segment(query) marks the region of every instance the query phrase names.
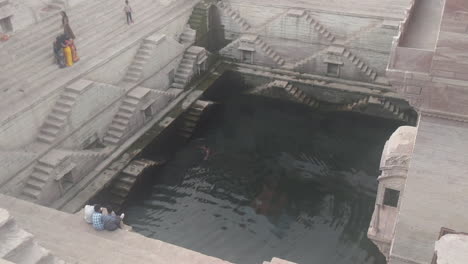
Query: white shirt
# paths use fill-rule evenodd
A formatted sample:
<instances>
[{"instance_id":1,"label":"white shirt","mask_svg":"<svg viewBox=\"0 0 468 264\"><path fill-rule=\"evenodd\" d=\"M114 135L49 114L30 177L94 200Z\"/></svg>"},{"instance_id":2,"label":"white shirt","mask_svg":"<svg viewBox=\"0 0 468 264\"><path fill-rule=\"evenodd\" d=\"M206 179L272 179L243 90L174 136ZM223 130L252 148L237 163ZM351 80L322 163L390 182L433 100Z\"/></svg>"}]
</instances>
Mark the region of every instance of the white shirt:
<instances>
[{"instance_id":1,"label":"white shirt","mask_svg":"<svg viewBox=\"0 0 468 264\"><path fill-rule=\"evenodd\" d=\"M90 205L85 205L84 210L84 218L87 223L92 224L92 216L94 212L94 206Z\"/></svg>"}]
</instances>

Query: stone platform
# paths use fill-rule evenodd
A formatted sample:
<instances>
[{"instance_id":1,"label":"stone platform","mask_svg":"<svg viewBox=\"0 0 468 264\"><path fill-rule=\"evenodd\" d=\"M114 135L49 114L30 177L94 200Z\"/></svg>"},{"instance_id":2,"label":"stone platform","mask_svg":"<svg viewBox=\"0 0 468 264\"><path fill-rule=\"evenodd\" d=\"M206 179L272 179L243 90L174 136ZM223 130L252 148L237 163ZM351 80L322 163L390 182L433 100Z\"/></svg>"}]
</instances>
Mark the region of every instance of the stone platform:
<instances>
[{"instance_id":1,"label":"stone platform","mask_svg":"<svg viewBox=\"0 0 468 264\"><path fill-rule=\"evenodd\" d=\"M112 263L165 264L170 263L213 264L230 263L225 261L157 240L148 238L133 232L118 230L113 232L103 231L96 231L84 221L81 214L69 214L40 206L4 195L0 195L0 208L6 209L15 220L17 225L33 235L36 241L43 247L47 249L55 256L69 263ZM0 259L0 263L10 263Z\"/></svg>"}]
</instances>

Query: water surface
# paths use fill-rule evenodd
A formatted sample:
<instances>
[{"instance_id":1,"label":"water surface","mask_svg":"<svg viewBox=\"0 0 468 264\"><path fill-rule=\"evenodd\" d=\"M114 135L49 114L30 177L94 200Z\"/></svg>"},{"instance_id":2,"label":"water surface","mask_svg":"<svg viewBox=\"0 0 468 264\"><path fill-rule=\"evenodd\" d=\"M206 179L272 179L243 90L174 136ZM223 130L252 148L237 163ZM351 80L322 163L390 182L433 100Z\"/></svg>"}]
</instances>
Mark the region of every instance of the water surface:
<instances>
[{"instance_id":1,"label":"water surface","mask_svg":"<svg viewBox=\"0 0 468 264\"><path fill-rule=\"evenodd\" d=\"M319 113L299 105L252 96L236 96L224 102L223 107L215 108L208 121L187 145L175 153L174 157L160 170L154 173L154 183L133 200L127 208L128 222L141 234L237 263L254 264L277 257L304 264L376 264L385 263L385 259L367 238L366 234L374 204L380 156L385 141L396 128L397 122L344 113ZM210 148L210 154L206 160L204 147Z\"/></svg>"}]
</instances>

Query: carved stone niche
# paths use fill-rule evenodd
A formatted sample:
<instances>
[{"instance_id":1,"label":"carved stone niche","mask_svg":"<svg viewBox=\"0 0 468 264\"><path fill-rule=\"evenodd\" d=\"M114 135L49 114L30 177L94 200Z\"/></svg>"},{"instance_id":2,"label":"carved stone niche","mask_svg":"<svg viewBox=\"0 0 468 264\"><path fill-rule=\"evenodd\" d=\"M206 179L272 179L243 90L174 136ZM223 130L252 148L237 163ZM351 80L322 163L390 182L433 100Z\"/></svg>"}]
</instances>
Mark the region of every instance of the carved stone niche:
<instances>
[{"instance_id":1,"label":"carved stone niche","mask_svg":"<svg viewBox=\"0 0 468 264\"><path fill-rule=\"evenodd\" d=\"M258 40L258 35L246 34L242 36L241 36L239 45L238 49L240 52L240 61L244 63L248 63L253 64L254 62L254 56L256 49L255 50L256 42L257 38Z\"/></svg>"}]
</instances>

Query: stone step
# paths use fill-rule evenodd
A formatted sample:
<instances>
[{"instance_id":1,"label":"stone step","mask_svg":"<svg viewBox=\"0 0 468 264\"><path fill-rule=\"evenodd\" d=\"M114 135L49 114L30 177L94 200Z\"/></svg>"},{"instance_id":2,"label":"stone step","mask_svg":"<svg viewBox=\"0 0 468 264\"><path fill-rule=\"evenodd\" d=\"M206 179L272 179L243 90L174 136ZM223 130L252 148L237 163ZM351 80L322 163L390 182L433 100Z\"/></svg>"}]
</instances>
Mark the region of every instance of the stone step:
<instances>
[{"instance_id":1,"label":"stone step","mask_svg":"<svg viewBox=\"0 0 468 264\"><path fill-rule=\"evenodd\" d=\"M188 115L184 115L184 119L188 119L187 120L196 122L201 118L198 116Z\"/></svg>"},{"instance_id":2,"label":"stone step","mask_svg":"<svg viewBox=\"0 0 468 264\"><path fill-rule=\"evenodd\" d=\"M35 189L29 188L31 187L26 187L25 189L24 187L22 194L30 198L35 200L39 199L41 192L41 191Z\"/></svg>"},{"instance_id":3,"label":"stone step","mask_svg":"<svg viewBox=\"0 0 468 264\"><path fill-rule=\"evenodd\" d=\"M118 197L125 198L128 196L128 192L118 189L111 189L111 191L110 192Z\"/></svg>"},{"instance_id":4,"label":"stone step","mask_svg":"<svg viewBox=\"0 0 468 264\"><path fill-rule=\"evenodd\" d=\"M32 178L31 178L27 180L26 185L28 187L37 190L41 191L45 185L46 184L42 181L37 180Z\"/></svg>"},{"instance_id":5,"label":"stone step","mask_svg":"<svg viewBox=\"0 0 468 264\"><path fill-rule=\"evenodd\" d=\"M193 135L192 134L187 132L181 131L179 131L178 134L183 137L188 139L189 138Z\"/></svg>"},{"instance_id":6,"label":"stone step","mask_svg":"<svg viewBox=\"0 0 468 264\"><path fill-rule=\"evenodd\" d=\"M175 77L174 80L176 83L185 84L187 83L187 80L182 78Z\"/></svg>"},{"instance_id":7,"label":"stone step","mask_svg":"<svg viewBox=\"0 0 468 264\"><path fill-rule=\"evenodd\" d=\"M126 119L130 120L133 115L134 114L123 112L121 112L119 111L116 116L116 117Z\"/></svg>"},{"instance_id":8,"label":"stone step","mask_svg":"<svg viewBox=\"0 0 468 264\"><path fill-rule=\"evenodd\" d=\"M185 87L185 85L184 84L176 83L172 83L171 86L177 89L184 89Z\"/></svg>"},{"instance_id":9,"label":"stone step","mask_svg":"<svg viewBox=\"0 0 468 264\"><path fill-rule=\"evenodd\" d=\"M191 61L195 60L197 57L197 55L186 53L184 53L183 58L188 60Z\"/></svg>"},{"instance_id":10,"label":"stone step","mask_svg":"<svg viewBox=\"0 0 468 264\"><path fill-rule=\"evenodd\" d=\"M185 121L183 124L185 127L194 128L196 127L197 123L193 122L191 122Z\"/></svg>"},{"instance_id":11,"label":"stone step","mask_svg":"<svg viewBox=\"0 0 468 264\"><path fill-rule=\"evenodd\" d=\"M117 123L113 122L113 124L112 122L109 128L110 129L117 131L123 132L125 131L127 127L124 125Z\"/></svg>"},{"instance_id":12,"label":"stone step","mask_svg":"<svg viewBox=\"0 0 468 264\"><path fill-rule=\"evenodd\" d=\"M73 104L74 106L75 101L73 99L73 101L69 99L62 98L60 99L55 103L59 106L66 108L72 108Z\"/></svg>"},{"instance_id":13,"label":"stone step","mask_svg":"<svg viewBox=\"0 0 468 264\"><path fill-rule=\"evenodd\" d=\"M48 173L43 173L45 172L38 171L37 166L37 164L34 168L33 172L32 172L30 177L39 181L46 182L49 178L49 174L52 170Z\"/></svg>"},{"instance_id":14,"label":"stone step","mask_svg":"<svg viewBox=\"0 0 468 264\"><path fill-rule=\"evenodd\" d=\"M124 132L121 132L113 130L109 130L108 129L107 134L119 139L124 135Z\"/></svg>"},{"instance_id":15,"label":"stone step","mask_svg":"<svg viewBox=\"0 0 468 264\"><path fill-rule=\"evenodd\" d=\"M58 121L59 122L65 122L67 119L68 117L69 116L61 113L55 113L53 112L48 115L48 117L49 119Z\"/></svg>"},{"instance_id":16,"label":"stone step","mask_svg":"<svg viewBox=\"0 0 468 264\"><path fill-rule=\"evenodd\" d=\"M194 64L194 59L184 58L182 58L181 63L181 64L185 64L192 65ZM186 53L188 53L191 51L186 51Z\"/></svg>"},{"instance_id":17,"label":"stone step","mask_svg":"<svg viewBox=\"0 0 468 264\"><path fill-rule=\"evenodd\" d=\"M119 182L114 184L113 183L112 188L115 189L120 190L128 193L128 191L129 193L132 187L132 185L124 183L121 183Z\"/></svg>"},{"instance_id":18,"label":"stone step","mask_svg":"<svg viewBox=\"0 0 468 264\"><path fill-rule=\"evenodd\" d=\"M134 59L141 62L146 62L150 57L147 55L139 53L137 53Z\"/></svg>"},{"instance_id":19,"label":"stone step","mask_svg":"<svg viewBox=\"0 0 468 264\"><path fill-rule=\"evenodd\" d=\"M113 121L114 123L127 127L128 123L129 123L129 119L123 118L114 118Z\"/></svg>"},{"instance_id":20,"label":"stone step","mask_svg":"<svg viewBox=\"0 0 468 264\"><path fill-rule=\"evenodd\" d=\"M125 76L123 79L123 81L130 82L135 82L139 81L139 78L135 78L130 76Z\"/></svg>"},{"instance_id":21,"label":"stone step","mask_svg":"<svg viewBox=\"0 0 468 264\"><path fill-rule=\"evenodd\" d=\"M41 134L39 134L38 138L37 136L38 141L49 144L53 142L54 142L55 138L55 137L47 135Z\"/></svg>"},{"instance_id":22,"label":"stone step","mask_svg":"<svg viewBox=\"0 0 468 264\"><path fill-rule=\"evenodd\" d=\"M118 111L121 111L129 113L133 113L135 111L136 107L134 106L130 106L126 104L124 104L120 106L120 110Z\"/></svg>"},{"instance_id":23,"label":"stone step","mask_svg":"<svg viewBox=\"0 0 468 264\"><path fill-rule=\"evenodd\" d=\"M13 252L4 258L15 263L35 263L39 264L43 263L47 263L48 257L51 256L49 251L42 247L36 242L32 239L21 245L18 249Z\"/></svg>"},{"instance_id":24,"label":"stone step","mask_svg":"<svg viewBox=\"0 0 468 264\"><path fill-rule=\"evenodd\" d=\"M119 177L117 181L120 182L132 185L134 185L132 184L136 181L136 177L135 177L131 175L125 175L120 177Z\"/></svg>"},{"instance_id":25,"label":"stone step","mask_svg":"<svg viewBox=\"0 0 468 264\"><path fill-rule=\"evenodd\" d=\"M135 72L141 74L143 70L143 66L140 64L132 64L128 69L128 71Z\"/></svg>"},{"instance_id":26,"label":"stone step","mask_svg":"<svg viewBox=\"0 0 468 264\"><path fill-rule=\"evenodd\" d=\"M53 166L47 163L43 162L39 160L38 159L36 166L34 166L34 170L36 170L42 173L49 174L54 168Z\"/></svg>"},{"instance_id":27,"label":"stone step","mask_svg":"<svg viewBox=\"0 0 468 264\"><path fill-rule=\"evenodd\" d=\"M176 72L175 77L182 79L188 80L189 76L190 75L184 72L185 73L183 73L179 71L177 71L177 74Z\"/></svg>"},{"instance_id":28,"label":"stone step","mask_svg":"<svg viewBox=\"0 0 468 264\"><path fill-rule=\"evenodd\" d=\"M123 100L123 104L126 104L130 106L137 106L139 103L140 102L139 99L135 98L136 97L131 97L131 95L127 95L127 97Z\"/></svg>"},{"instance_id":29,"label":"stone step","mask_svg":"<svg viewBox=\"0 0 468 264\"><path fill-rule=\"evenodd\" d=\"M56 137L60 131L59 129L52 127L43 127L42 129L41 127L40 133L51 136Z\"/></svg>"},{"instance_id":30,"label":"stone step","mask_svg":"<svg viewBox=\"0 0 468 264\"><path fill-rule=\"evenodd\" d=\"M140 78L141 74L141 72L137 72L130 70L128 72L127 70L126 77L129 77L135 79L139 80L138 79Z\"/></svg>"},{"instance_id":31,"label":"stone step","mask_svg":"<svg viewBox=\"0 0 468 264\"><path fill-rule=\"evenodd\" d=\"M10 220L7 224L2 227L0 234L0 258L4 258L10 254L14 254L12 253L23 244L27 242L32 239L32 235L29 233L17 227L13 220Z\"/></svg>"},{"instance_id":32,"label":"stone step","mask_svg":"<svg viewBox=\"0 0 468 264\"><path fill-rule=\"evenodd\" d=\"M178 129L185 132L192 133L194 131L194 127L187 127L183 126Z\"/></svg>"},{"instance_id":33,"label":"stone step","mask_svg":"<svg viewBox=\"0 0 468 264\"><path fill-rule=\"evenodd\" d=\"M192 70L191 69L178 67L177 72L180 73L184 74L188 76L190 76L192 72Z\"/></svg>"},{"instance_id":34,"label":"stone step","mask_svg":"<svg viewBox=\"0 0 468 264\"><path fill-rule=\"evenodd\" d=\"M53 107L52 112L54 113L69 116L67 115L71 112L71 108L67 107L66 109L66 107L58 106L57 105Z\"/></svg>"},{"instance_id":35,"label":"stone step","mask_svg":"<svg viewBox=\"0 0 468 264\"><path fill-rule=\"evenodd\" d=\"M140 48L137 52L137 57L140 57L139 55L141 55L141 57L145 57L149 58L148 59L150 58L151 50L148 48Z\"/></svg>"},{"instance_id":36,"label":"stone step","mask_svg":"<svg viewBox=\"0 0 468 264\"><path fill-rule=\"evenodd\" d=\"M45 122L44 121L44 126L48 127L52 127L60 130L65 124L64 122L59 122L58 120L50 119L52 118L47 118Z\"/></svg>"},{"instance_id":37,"label":"stone step","mask_svg":"<svg viewBox=\"0 0 468 264\"><path fill-rule=\"evenodd\" d=\"M104 143L111 144L111 145L118 144L120 140L117 138L110 136L105 136L103 139Z\"/></svg>"}]
</instances>

